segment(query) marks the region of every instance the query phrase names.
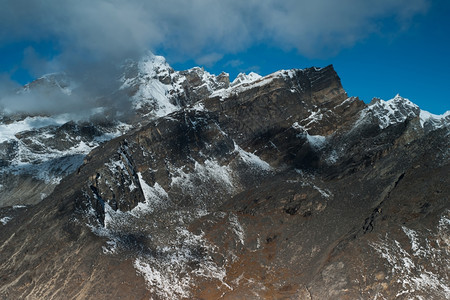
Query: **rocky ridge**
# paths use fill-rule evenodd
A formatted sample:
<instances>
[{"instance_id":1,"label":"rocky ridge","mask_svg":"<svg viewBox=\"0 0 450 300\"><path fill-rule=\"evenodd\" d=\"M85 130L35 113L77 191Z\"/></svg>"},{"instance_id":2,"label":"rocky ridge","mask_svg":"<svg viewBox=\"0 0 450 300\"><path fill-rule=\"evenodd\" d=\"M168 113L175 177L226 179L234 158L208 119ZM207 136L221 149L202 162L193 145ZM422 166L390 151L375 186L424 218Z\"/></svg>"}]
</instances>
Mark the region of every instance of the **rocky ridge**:
<instances>
[{"instance_id":1,"label":"rocky ridge","mask_svg":"<svg viewBox=\"0 0 450 300\"><path fill-rule=\"evenodd\" d=\"M398 96L388 101L376 100L368 105L346 94L333 67L280 71L264 77L239 75L231 84L227 75L214 76L198 68L176 73L159 57L150 56L138 63L128 62L119 93L127 93L137 116L130 119L135 129L95 147L69 175L61 179L50 195L34 206L14 206L1 209L3 224L0 267L2 278L0 296L6 299L23 297L57 299L64 295L69 298L141 298L258 299L299 298L303 299L446 298L450 292L448 275L450 210L448 206L449 114L435 116L421 110L411 102ZM81 132L76 122L60 126L75 127Z\"/></svg>"},{"instance_id":2,"label":"rocky ridge","mask_svg":"<svg viewBox=\"0 0 450 300\"><path fill-rule=\"evenodd\" d=\"M149 53L138 62L128 61L122 66L123 74L117 85L111 87L110 95L91 101L91 108L74 113L35 113L31 114L17 113L11 114L0 111L0 206L35 204L51 193L56 184L65 176L76 170L82 164L84 156L104 142L139 127L150 120L180 109L205 97L219 89L227 88L241 80L251 81L243 74L230 84L228 74L224 73L216 77L200 68L195 68L181 72L175 71L167 64L164 58ZM77 83L72 81L65 73L46 75L27 85L18 94L33 97L34 93L55 98L77 95ZM120 108L112 106L118 103L122 103ZM127 113L123 115L122 108L126 107Z\"/></svg>"}]
</instances>

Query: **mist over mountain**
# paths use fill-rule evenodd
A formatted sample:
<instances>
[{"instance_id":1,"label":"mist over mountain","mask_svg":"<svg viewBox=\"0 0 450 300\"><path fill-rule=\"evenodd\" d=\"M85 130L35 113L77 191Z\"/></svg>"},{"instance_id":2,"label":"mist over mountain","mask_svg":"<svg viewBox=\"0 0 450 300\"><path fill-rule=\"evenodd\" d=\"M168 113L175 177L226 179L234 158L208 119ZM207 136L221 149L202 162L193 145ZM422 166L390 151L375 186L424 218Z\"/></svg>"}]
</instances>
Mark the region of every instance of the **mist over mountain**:
<instances>
[{"instance_id":1,"label":"mist over mountain","mask_svg":"<svg viewBox=\"0 0 450 300\"><path fill-rule=\"evenodd\" d=\"M98 73L67 73L50 73L2 98L0 123L0 299L366 299L448 299L450 294L448 271L450 248L449 166L450 162L450 112L435 116L399 95L387 100L375 99L368 104L347 95L333 67L281 70L266 76L241 73L234 80L226 73L214 75L199 67L181 71L173 69L164 58L148 52L139 58L126 60L118 67L97 68Z\"/></svg>"}]
</instances>

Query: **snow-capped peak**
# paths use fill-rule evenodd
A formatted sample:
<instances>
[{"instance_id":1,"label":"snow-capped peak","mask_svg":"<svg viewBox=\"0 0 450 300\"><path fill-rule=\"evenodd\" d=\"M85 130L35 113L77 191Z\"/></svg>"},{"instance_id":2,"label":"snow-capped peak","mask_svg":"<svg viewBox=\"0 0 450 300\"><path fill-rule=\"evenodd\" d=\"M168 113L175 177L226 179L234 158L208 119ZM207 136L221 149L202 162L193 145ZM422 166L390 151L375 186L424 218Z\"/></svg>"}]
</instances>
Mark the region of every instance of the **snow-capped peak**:
<instances>
[{"instance_id":1,"label":"snow-capped peak","mask_svg":"<svg viewBox=\"0 0 450 300\"><path fill-rule=\"evenodd\" d=\"M64 71L59 73L52 73L46 74L39 78L24 86L23 92L29 92L35 89L47 89L53 91L59 91L67 95L71 95L72 91L74 88L74 84ZM52 90L56 87L56 90Z\"/></svg>"},{"instance_id":2,"label":"snow-capped peak","mask_svg":"<svg viewBox=\"0 0 450 300\"><path fill-rule=\"evenodd\" d=\"M381 130L388 127L388 126L404 122L408 119L412 119L418 117L420 118L420 125L427 131L450 126L450 110L441 115L435 115L421 109L415 104L408 99L404 98L397 94L395 97L387 101L375 98L369 104L362 112L358 122L362 121L369 113L378 120L378 124Z\"/></svg>"},{"instance_id":3,"label":"snow-capped peak","mask_svg":"<svg viewBox=\"0 0 450 300\"><path fill-rule=\"evenodd\" d=\"M383 107L389 110L397 110L402 108L410 110L418 110L419 108L418 106L408 99L403 97L396 93L395 97L387 101L379 99L376 99L374 105L378 105L379 107Z\"/></svg>"},{"instance_id":4,"label":"snow-capped peak","mask_svg":"<svg viewBox=\"0 0 450 300\"><path fill-rule=\"evenodd\" d=\"M174 71L167 62L164 57L155 55L149 52L137 62L129 60L124 67L124 74L121 79L122 83L121 90L127 89L132 96L133 107L144 115L159 117L164 116L187 105L194 103L201 99L209 96L215 91L228 88L230 84L228 73L222 73L217 76L211 74L202 68L196 67L183 71Z\"/></svg>"},{"instance_id":5,"label":"snow-capped peak","mask_svg":"<svg viewBox=\"0 0 450 300\"><path fill-rule=\"evenodd\" d=\"M153 78L164 76L174 72L163 56L157 56L150 52L149 52L138 62L139 70L143 75L149 76Z\"/></svg>"},{"instance_id":6,"label":"snow-capped peak","mask_svg":"<svg viewBox=\"0 0 450 300\"><path fill-rule=\"evenodd\" d=\"M173 81L171 76L174 72L163 56L157 56L148 51L138 62L130 60L125 63L124 67L124 73L121 79L122 83L121 90L130 89L134 94L131 99L133 103L133 108L139 110L148 107L146 110L152 111L154 115L159 116L165 115L177 109L176 105L170 102L169 96Z\"/></svg>"},{"instance_id":7,"label":"snow-capped peak","mask_svg":"<svg viewBox=\"0 0 450 300\"><path fill-rule=\"evenodd\" d=\"M251 72L249 74L241 73L239 73L235 79L231 82L230 86L232 87L236 86L240 84L247 83L251 83L263 77L257 73Z\"/></svg>"},{"instance_id":8,"label":"snow-capped peak","mask_svg":"<svg viewBox=\"0 0 450 300\"><path fill-rule=\"evenodd\" d=\"M415 104L408 99L404 98L397 94L395 97L387 101L379 99L374 99L369 105L366 110L371 112L374 117L378 118L379 122L379 127L383 129L391 125L404 122L406 119L411 118L418 116L420 112L420 108Z\"/></svg>"}]
</instances>

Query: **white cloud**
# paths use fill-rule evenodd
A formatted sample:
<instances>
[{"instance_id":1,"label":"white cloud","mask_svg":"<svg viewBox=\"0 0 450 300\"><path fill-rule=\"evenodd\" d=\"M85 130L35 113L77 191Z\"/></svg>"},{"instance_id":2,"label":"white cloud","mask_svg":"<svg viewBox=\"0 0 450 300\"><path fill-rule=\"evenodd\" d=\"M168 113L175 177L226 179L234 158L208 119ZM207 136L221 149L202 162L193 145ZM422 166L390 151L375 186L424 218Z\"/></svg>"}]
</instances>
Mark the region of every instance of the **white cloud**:
<instances>
[{"instance_id":1,"label":"white cloud","mask_svg":"<svg viewBox=\"0 0 450 300\"><path fill-rule=\"evenodd\" d=\"M231 60L226 62L224 65L225 67L230 66L234 68L236 68L243 65L244 63L244 62L238 59L234 59L236 60Z\"/></svg>"},{"instance_id":2,"label":"white cloud","mask_svg":"<svg viewBox=\"0 0 450 300\"><path fill-rule=\"evenodd\" d=\"M197 63L204 66L211 66L215 64L215 63L223 58L223 54L216 53L214 52L215 53L210 53L197 58L196 60L196 64Z\"/></svg>"},{"instance_id":3,"label":"white cloud","mask_svg":"<svg viewBox=\"0 0 450 300\"><path fill-rule=\"evenodd\" d=\"M7 0L2 3L0 14L0 42L5 43L17 40L28 39L39 40L47 38L54 38L58 40L63 51L71 56L94 55L98 58L128 55L149 47L164 47L186 58L197 59L204 57L206 53L215 53L216 57L227 53L241 51L255 43L262 42L286 48L294 48L306 55L329 54L350 46L367 35L380 30L380 20L384 18L394 18L399 28L390 30L397 30L406 24L416 15L425 12L430 0L383 0L371 1L349 0L324 0L310 1L288 0L281 1L271 0L264 1L250 0L245 1L235 0L223 1L201 0L186 1L176 0L155 1L133 0L87 0L69 1L49 0L45 1L31 0Z\"/></svg>"}]
</instances>

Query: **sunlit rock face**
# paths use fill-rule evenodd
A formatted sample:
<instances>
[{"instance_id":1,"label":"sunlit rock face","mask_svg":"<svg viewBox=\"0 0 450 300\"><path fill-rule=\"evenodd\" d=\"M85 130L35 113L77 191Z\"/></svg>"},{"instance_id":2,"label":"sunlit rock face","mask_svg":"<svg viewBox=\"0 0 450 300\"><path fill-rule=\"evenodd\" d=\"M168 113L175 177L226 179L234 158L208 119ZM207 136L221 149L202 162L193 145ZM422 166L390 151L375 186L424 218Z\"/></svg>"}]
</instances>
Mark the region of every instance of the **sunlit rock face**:
<instances>
[{"instance_id":1,"label":"sunlit rock face","mask_svg":"<svg viewBox=\"0 0 450 300\"><path fill-rule=\"evenodd\" d=\"M45 126L32 126L30 116L7 121L5 116L1 125L12 132L0 145L3 198L0 212L1 274L0 296L6 299L31 298L58 299L62 298L203 299L386 299L401 298L445 299L450 291L448 275L450 210L449 203L449 115L436 116L423 111L408 100L397 96L390 101L375 100L368 105L346 94L333 67L284 70L263 77L253 73L240 75L231 82L227 74L212 75L199 68L176 72L160 57L149 55L138 62L127 62L116 94L126 95L131 113L121 116L115 113L102 120L56 122L54 116L38 116ZM19 200L18 190L35 200ZM17 131L19 123L26 129Z\"/></svg>"}]
</instances>

